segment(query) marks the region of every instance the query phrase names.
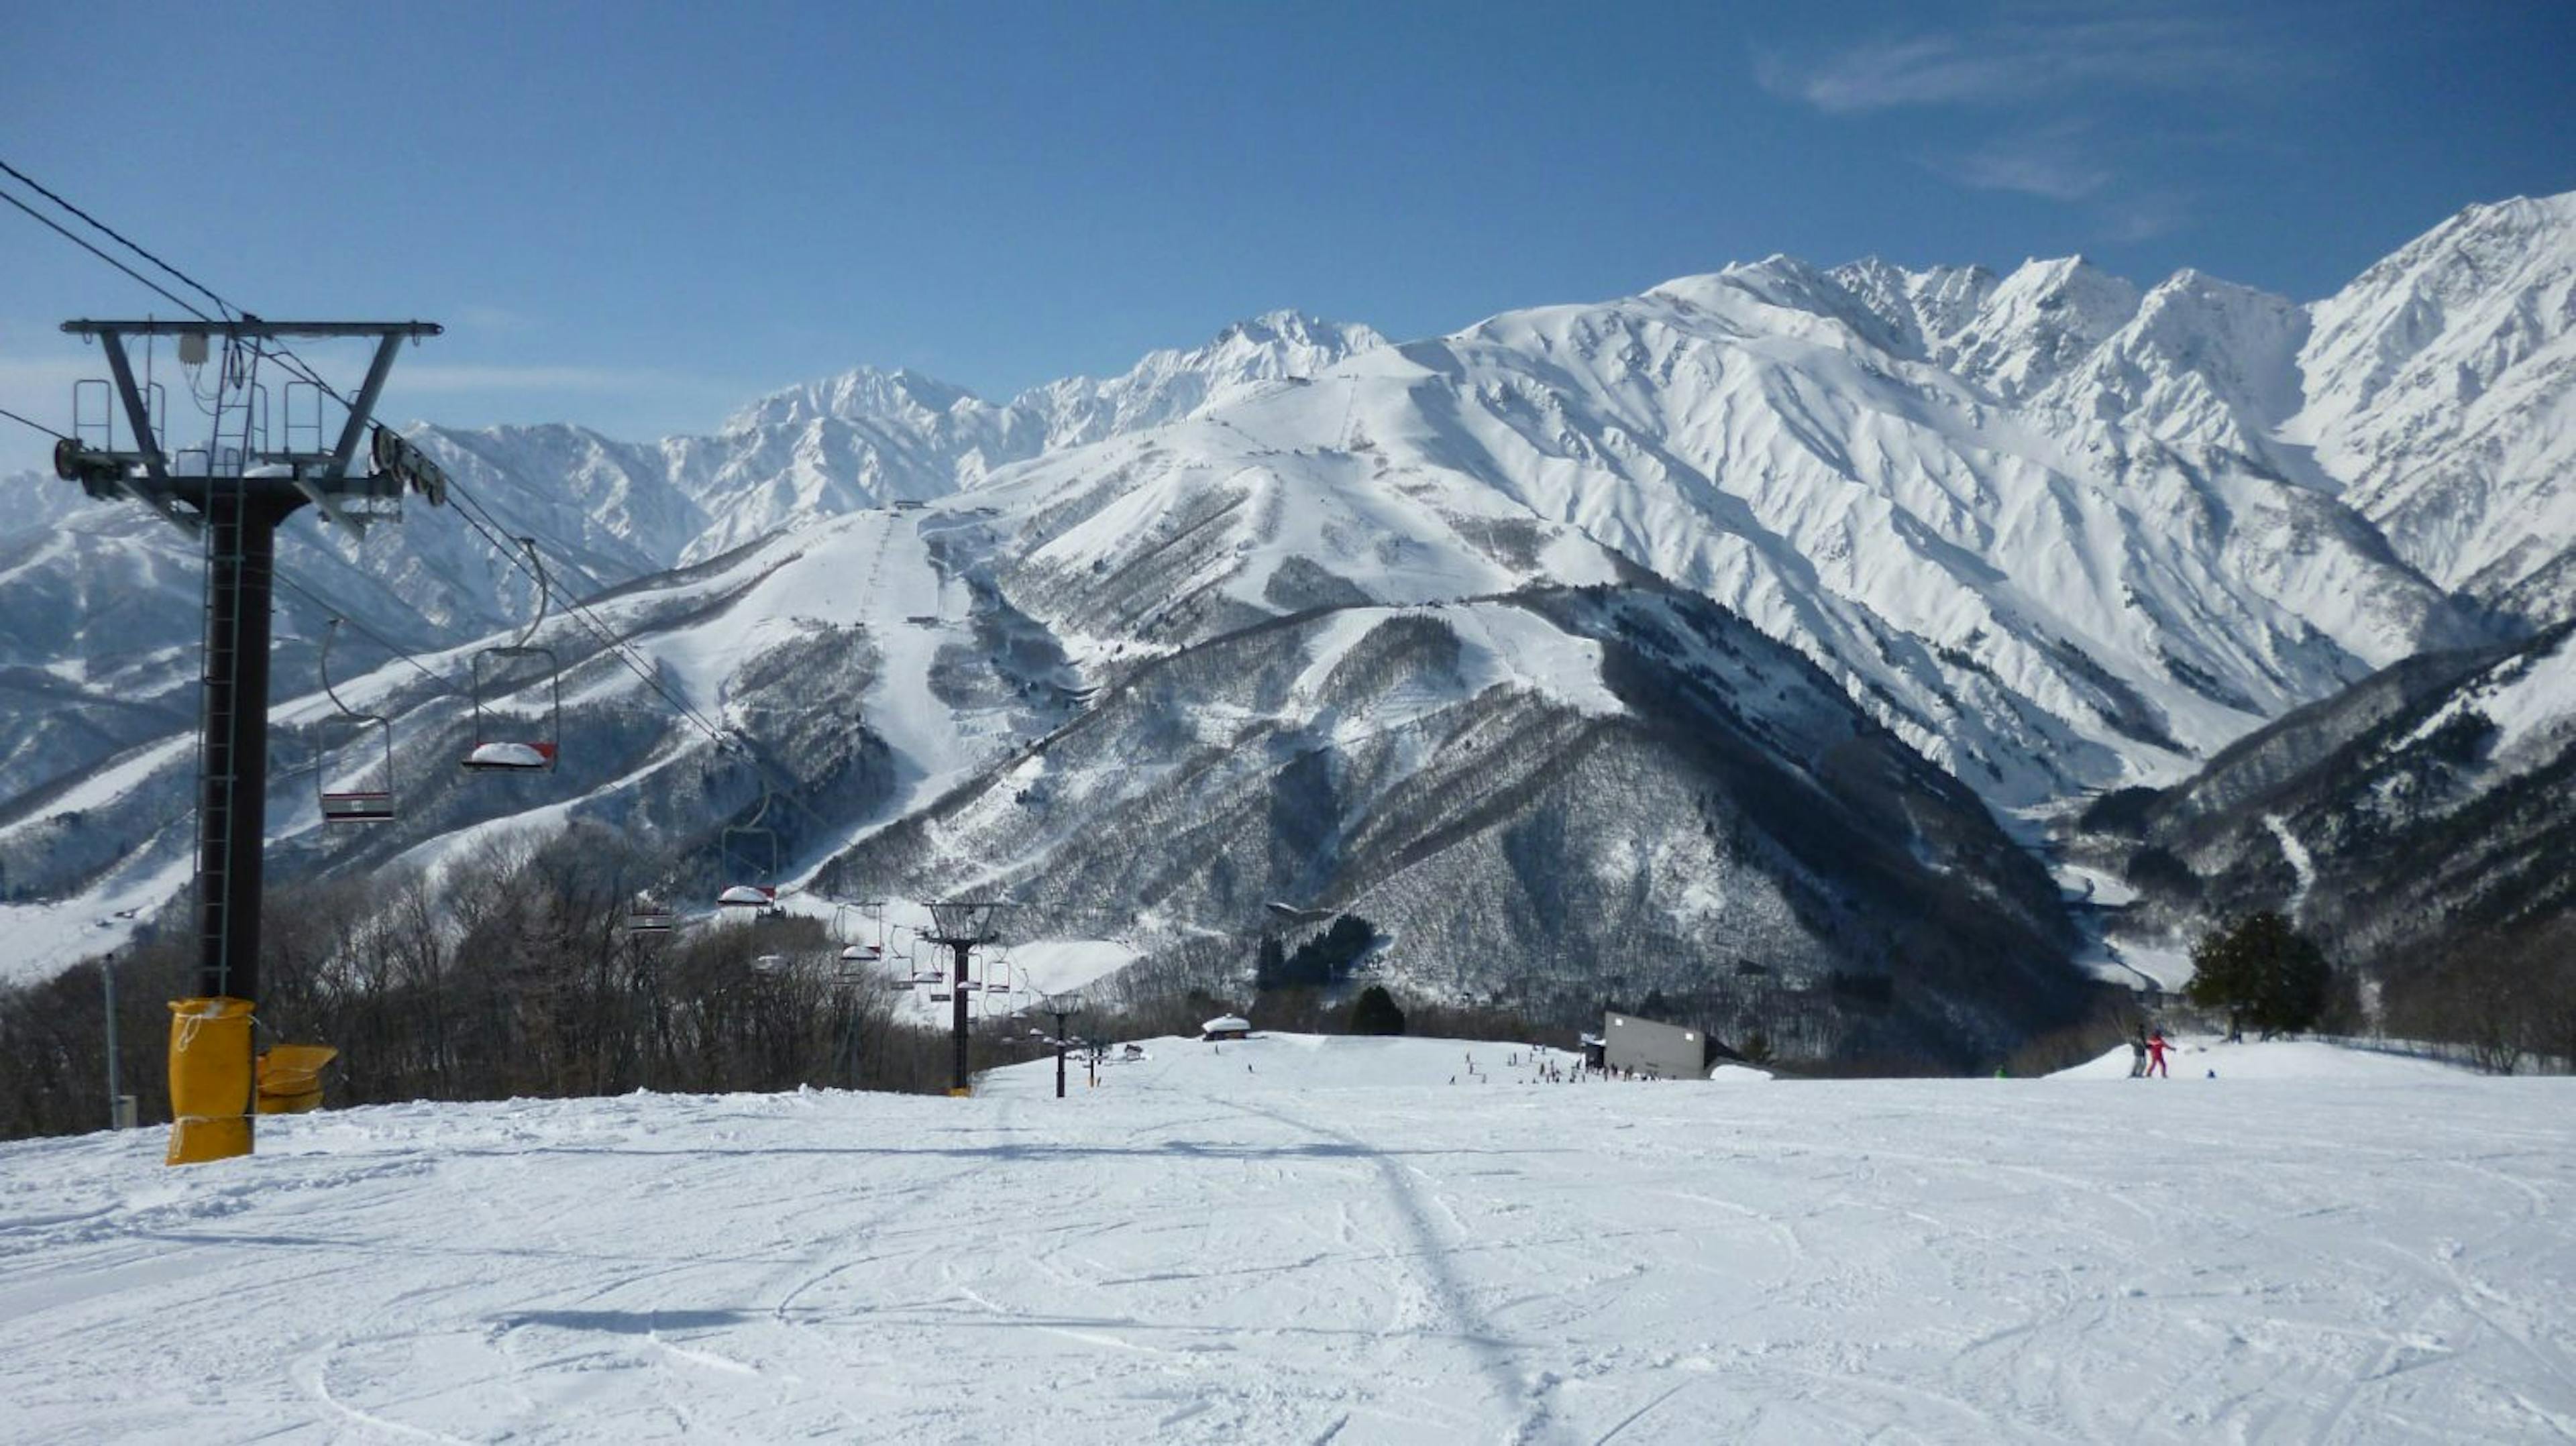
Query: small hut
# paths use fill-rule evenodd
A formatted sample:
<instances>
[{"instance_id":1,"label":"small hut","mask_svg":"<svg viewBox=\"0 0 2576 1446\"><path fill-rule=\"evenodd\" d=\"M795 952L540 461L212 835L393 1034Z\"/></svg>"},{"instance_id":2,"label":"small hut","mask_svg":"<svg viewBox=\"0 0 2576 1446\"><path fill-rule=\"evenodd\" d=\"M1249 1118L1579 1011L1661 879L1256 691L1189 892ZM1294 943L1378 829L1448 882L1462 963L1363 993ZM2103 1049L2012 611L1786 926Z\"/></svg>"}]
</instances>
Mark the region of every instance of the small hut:
<instances>
[{"instance_id":1,"label":"small hut","mask_svg":"<svg viewBox=\"0 0 2576 1446\"><path fill-rule=\"evenodd\" d=\"M1233 1015L1225 1015L1205 1022L1202 1027L1202 1038L1207 1042L1247 1039L1252 1027L1248 1019Z\"/></svg>"}]
</instances>

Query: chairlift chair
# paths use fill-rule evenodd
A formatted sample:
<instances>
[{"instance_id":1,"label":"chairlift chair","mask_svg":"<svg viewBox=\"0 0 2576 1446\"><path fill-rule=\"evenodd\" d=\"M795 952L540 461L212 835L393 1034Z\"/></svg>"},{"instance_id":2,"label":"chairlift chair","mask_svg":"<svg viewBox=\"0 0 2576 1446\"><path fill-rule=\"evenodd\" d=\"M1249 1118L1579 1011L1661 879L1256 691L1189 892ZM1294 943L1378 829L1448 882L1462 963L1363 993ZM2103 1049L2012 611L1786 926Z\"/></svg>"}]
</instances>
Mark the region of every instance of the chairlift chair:
<instances>
[{"instance_id":1,"label":"chairlift chair","mask_svg":"<svg viewBox=\"0 0 2576 1446\"><path fill-rule=\"evenodd\" d=\"M779 843L775 831L760 825L774 795L764 787L760 806L748 824L725 827L720 838L720 860L729 871L736 857L736 838L744 840L747 858L752 856L748 850L755 839L765 841L766 865L758 871L762 880L776 879L780 865ZM777 887L771 883L736 882L726 886L717 899L719 906L730 911L749 911L754 919L776 914Z\"/></svg>"},{"instance_id":2,"label":"chairlift chair","mask_svg":"<svg viewBox=\"0 0 2576 1446\"><path fill-rule=\"evenodd\" d=\"M327 660L342 619L334 615L328 622L316 666L326 696L338 711L336 716L322 720L316 730L316 777L320 814L325 823L369 823L391 821L395 816L393 753L390 721L381 715L358 712L339 699L330 679ZM332 789L335 753L345 758L371 731L378 740L380 755L383 787ZM337 750L333 746L334 730L342 733Z\"/></svg>"},{"instance_id":3,"label":"chairlift chair","mask_svg":"<svg viewBox=\"0 0 2576 1446\"><path fill-rule=\"evenodd\" d=\"M553 649L530 643L545 616L548 597L541 561L531 537L519 539L537 584L538 604L536 613L512 644L478 650L471 662L472 746L461 765L471 772L551 772L557 761L561 722L561 665ZM500 717L487 704L525 689L500 687L511 663L535 659L543 663L549 690L547 724L537 736L502 736L499 731Z\"/></svg>"},{"instance_id":4,"label":"chairlift chair","mask_svg":"<svg viewBox=\"0 0 2576 1446\"><path fill-rule=\"evenodd\" d=\"M842 904L835 907L833 935L843 941L838 956L845 973L854 973L868 965L880 962L883 957L882 948L849 937L842 922L851 905Z\"/></svg>"},{"instance_id":5,"label":"chairlift chair","mask_svg":"<svg viewBox=\"0 0 2576 1446\"><path fill-rule=\"evenodd\" d=\"M633 906L627 916L626 927L629 933L643 935L667 934L674 930L675 922L672 911L666 907L647 900Z\"/></svg>"}]
</instances>

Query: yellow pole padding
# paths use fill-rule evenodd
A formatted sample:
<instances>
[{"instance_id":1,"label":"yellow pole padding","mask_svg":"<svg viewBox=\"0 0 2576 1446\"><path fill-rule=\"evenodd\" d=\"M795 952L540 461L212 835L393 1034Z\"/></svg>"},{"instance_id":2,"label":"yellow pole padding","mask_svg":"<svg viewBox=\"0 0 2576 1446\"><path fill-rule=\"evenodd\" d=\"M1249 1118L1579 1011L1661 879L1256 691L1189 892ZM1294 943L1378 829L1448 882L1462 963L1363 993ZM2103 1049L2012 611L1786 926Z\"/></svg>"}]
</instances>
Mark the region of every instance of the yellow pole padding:
<instances>
[{"instance_id":1,"label":"yellow pole padding","mask_svg":"<svg viewBox=\"0 0 2576 1446\"><path fill-rule=\"evenodd\" d=\"M256 1062L256 1112L262 1114L304 1113L319 1107L323 1098L319 1072L337 1055L336 1047L321 1045L280 1044L259 1055Z\"/></svg>"},{"instance_id":2,"label":"yellow pole padding","mask_svg":"<svg viewBox=\"0 0 2576 1446\"><path fill-rule=\"evenodd\" d=\"M166 1161L170 1165L205 1162L252 1153L252 1100L251 1001L226 997L171 1000L172 1024L169 1051L169 1074L174 1121Z\"/></svg>"}]
</instances>

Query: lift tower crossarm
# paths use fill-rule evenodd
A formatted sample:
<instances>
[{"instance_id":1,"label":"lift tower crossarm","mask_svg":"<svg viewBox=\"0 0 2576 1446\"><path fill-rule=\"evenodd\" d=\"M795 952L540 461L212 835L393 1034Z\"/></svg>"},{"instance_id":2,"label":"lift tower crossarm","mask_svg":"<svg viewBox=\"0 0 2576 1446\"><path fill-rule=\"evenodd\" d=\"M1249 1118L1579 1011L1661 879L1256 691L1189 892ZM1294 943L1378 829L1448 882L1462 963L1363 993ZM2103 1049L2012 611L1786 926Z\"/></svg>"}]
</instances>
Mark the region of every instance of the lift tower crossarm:
<instances>
[{"instance_id":1,"label":"lift tower crossarm","mask_svg":"<svg viewBox=\"0 0 2576 1446\"><path fill-rule=\"evenodd\" d=\"M131 320L69 320L60 327L65 334L97 338L111 333L147 337L195 335L256 338L317 339L389 336L411 338L443 335L443 325L418 321L392 322L314 322L270 321L247 316L233 321Z\"/></svg>"}]
</instances>

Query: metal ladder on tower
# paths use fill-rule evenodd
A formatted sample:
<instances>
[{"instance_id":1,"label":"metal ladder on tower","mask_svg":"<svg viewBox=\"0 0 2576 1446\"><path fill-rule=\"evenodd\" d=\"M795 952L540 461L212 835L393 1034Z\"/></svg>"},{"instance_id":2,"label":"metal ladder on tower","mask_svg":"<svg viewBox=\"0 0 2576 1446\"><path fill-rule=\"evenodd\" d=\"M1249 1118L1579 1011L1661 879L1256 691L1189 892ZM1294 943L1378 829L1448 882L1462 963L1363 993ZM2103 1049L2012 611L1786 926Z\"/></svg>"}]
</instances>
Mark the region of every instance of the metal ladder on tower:
<instances>
[{"instance_id":1,"label":"metal ladder on tower","mask_svg":"<svg viewBox=\"0 0 2576 1446\"><path fill-rule=\"evenodd\" d=\"M217 745L213 739L234 737L232 711L238 704L216 680L230 675L238 657L240 606L237 586L226 596L227 580L238 580L241 532L238 523L210 517L202 535L206 563L200 696L206 724L200 731L198 755L198 823L201 840L212 844L201 852L197 886L203 899L217 901L201 912L202 946L222 979L231 979L225 911L228 878L232 868L233 798L230 784L237 766L229 744Z\"/></svg>"},{"instance_id":2,"label":"metal ladder on tower","mask_svg":"<svg viewBox=\"0 0 2576 1446\"><path fill-rule=\"evenodd\" d=\"M202 536L206 572L201 688L206 724L199 737L199 824L201 840L213 840L213 847L201 850L197 885L202 897L228 902L236 832L233 810L241 805L232 786L241 765L227 742L217 758L214 738L234 738L234 714L242 704L215 680L236 675L241 650L243 541L247 496L246 475L265 439L265 390L257 380L258 353L252 351L245 366L239 345L227 345L221 356L207 464L210 508ZM202 944L228 988L236 963L230 957L229 902L201 911ZM264 813L264 798L254 798L247 805Z\"/></svg>"}]
</instances>

